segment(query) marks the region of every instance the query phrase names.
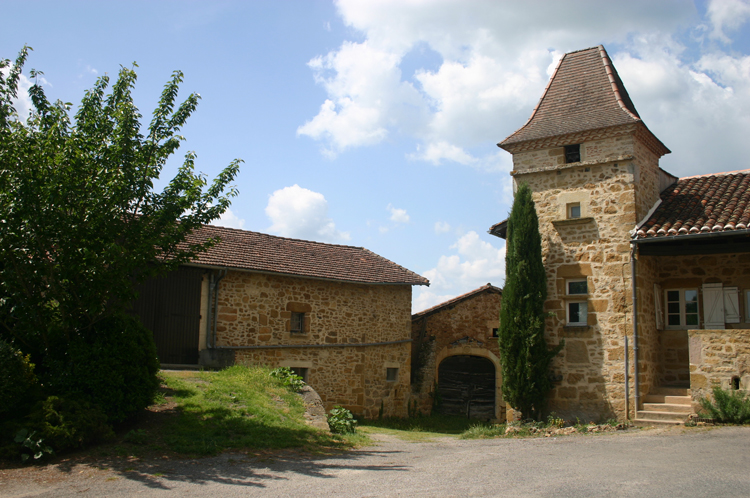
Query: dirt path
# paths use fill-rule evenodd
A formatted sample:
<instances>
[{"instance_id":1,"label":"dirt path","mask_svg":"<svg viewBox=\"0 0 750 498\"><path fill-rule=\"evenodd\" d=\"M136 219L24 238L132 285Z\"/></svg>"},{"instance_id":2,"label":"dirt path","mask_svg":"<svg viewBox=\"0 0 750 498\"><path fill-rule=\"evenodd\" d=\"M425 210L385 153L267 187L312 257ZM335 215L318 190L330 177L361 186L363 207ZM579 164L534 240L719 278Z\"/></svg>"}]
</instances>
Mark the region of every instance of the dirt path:
<instances>
[{"instance_id":1,"label":"dirt path","mask_svg":"<svg viewBox=\"0 0 750 498\"><path fill-rule=\"evenodd\" d=\"M589 436L579 435L545 438L476 440L468 441L442 437L431 442L408 443L390 435L376 435L377 445L332 456L311 456L285 452L251 457L244 454L225 454L218 457L196 460L172 460L130 461L123 459L93 462L70 460L47 466L0 470L0 497L159 496L167 493L191 496L303 496L307 497L426 496L543 496L568 497L644 496L648 497L697 496L747 497L750 492L750 427L727 428L650 430Z\"/></svg>"}]
</instances>

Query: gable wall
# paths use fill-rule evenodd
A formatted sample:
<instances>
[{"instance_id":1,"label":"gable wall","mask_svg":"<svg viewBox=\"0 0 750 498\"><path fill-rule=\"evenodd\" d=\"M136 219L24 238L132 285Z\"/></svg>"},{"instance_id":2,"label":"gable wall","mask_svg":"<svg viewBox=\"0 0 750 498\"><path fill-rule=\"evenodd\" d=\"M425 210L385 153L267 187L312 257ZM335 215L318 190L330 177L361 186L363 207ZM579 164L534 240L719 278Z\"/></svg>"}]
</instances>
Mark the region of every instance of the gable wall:
<instances>
[{"instance_id":1,"label":"gable wall","mask_svg":"<svg viewBox=\"0 0 750 498\"><path fill-rule=\"evenodd\" d=\"M419 412L427 414L432 411L434 390L437 381L440 362L449 356L460 355L479 356L490 359L496 367L496 419L504 419L504 403L502 399L502 379L499 361L499 350L497 338L492 336L492 329L499 327L499 315L502 296L495 292L482 292L466 300L440 310L423 318L415 318L411 324L412 344L412 367L414 371L412 390Z\"/></svg>"},{"instance_id":2,"label":"gable wall","mask_svg":"<svg viewBox=\"0 0 750 498\"><path fill-rule=\"evenodd\" d=\"M367 417L378 416L382 403L384 415L405 416L409 394L409 342L389 345L346 347L340 345L409 340L411 311L411 285L368 285L230 271L220 283L217 331L218 347L295 345L300 347L277 349L235 349L235 362L241 364L265 364L271 366L294 366L308 368L309 384L318 392L327 410L338 404ZM290 318L293 311L305 313L307 334L290 334ZM396 382L386 380L386 368L399 368ZM310 348L304 345L325 345L330 347Z\"/></svg>"}]
</instances>

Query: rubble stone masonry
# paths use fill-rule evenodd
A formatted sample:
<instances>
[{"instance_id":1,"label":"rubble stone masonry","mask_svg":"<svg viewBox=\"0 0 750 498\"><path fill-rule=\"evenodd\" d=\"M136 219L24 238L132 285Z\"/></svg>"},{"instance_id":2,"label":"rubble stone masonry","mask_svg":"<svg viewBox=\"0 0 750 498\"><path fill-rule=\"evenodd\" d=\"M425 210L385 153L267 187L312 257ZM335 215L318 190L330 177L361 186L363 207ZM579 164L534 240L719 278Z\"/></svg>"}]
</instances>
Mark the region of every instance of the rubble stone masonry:
<instances>
[{"instance_id":1,"label":"rubble stone masonry","mask_svg":"<svg viewBox=\"0 0 750 498\"><path fill-rule=\"evenodd\" d=\"M451 305L446 306L422 317L415 315L412 324L412 366L414 373L412 385L413 394L418 411L425 414L431 413L435 386L438 378L438 370L441 361L450 356L459 355L478 356L489 359L495 365L495 419L504 420L505 412L505 404L502 397L502 375L497 337L493 337L493 329L499 328L499 315L502 296L495 292L481 292L476 295Z\"/></svg>"},{"instance_id":2,"label":"rubble stone masonry","mask_svg":"<svg viewBox=\"0 0 750 498\"><path fill-rule=\"evenodd\" d=\"M356 414L372 418L382 413L386 416L406 416L410 391L409 387L410 369L411 285L370 285L338 282L246 272L230 271L221 282L218 303L217 347L235 347L235 361L239 364L264 364L272 367L283 366L307 368L307 381L319 394L327 410L336 405L344 406ZM291 332L291 317L293 313L304 313L304 329L302 333Z\"/></svg>"},{"instance_id":3,"label":"rubble stone masonry","mask_svg":"<svg viewBox=\"0 0 750 498\"><path fill-rule=\"evenodd\" d=\"M639 199L635 192L639 183L658 180L658 167L653 153L649 156L632 128L631 132L581 143L581 163L564 164L564 147L514 153L514 182L529 184L533 192L542 236L543 256L548 279L548 297L544 309L552 315L546 321L546 335L551 347L565 340L565 348L553 361L553 373L556 378L555 387L550 394L549 409L566 418L580 417L585 420L625 416L624 367L624 337L632 333L632 292L629 232L653 204L651 192ZM586 326L568 326L568 302L586 300L588 314ZM567 295L567 281L586 279L588 295ZM641 349L642 358L654 355L655 345L644 339ZM581 205L580 219L568 217L568 206L575 203ZM655 375L654 369L647 370L650 379L642 379L648 386Z\"/></svg>"}]
</instances>

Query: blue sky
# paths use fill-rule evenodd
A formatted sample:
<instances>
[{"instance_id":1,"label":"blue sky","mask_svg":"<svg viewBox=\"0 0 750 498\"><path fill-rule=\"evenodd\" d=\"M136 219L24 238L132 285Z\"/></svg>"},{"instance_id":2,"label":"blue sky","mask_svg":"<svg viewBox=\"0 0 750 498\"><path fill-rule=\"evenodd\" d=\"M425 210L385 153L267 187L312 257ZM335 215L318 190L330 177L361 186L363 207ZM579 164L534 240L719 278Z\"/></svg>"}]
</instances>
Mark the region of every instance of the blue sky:
<instances>
[{"instance_id":1,"label":"blue sky","mask_svg":"<svg viewBox=\"0 0 750 498\"><path fill-rule=\"evenodd\" d=\"M593 0L543 2L390 0L290 1L129 1L3 2L4 23L0 35L0 57L13 59L25 43L35 48L26 66L43 71L48 97L76 103L101 74L115 76L120 66L138 62L137 103L147 123L164 84L175 69L184 71L183 96L199 92L203 100L183 131L187 141L162 176L166 181L189 149L198 153L197 168L211 178L234 158L245 159L236 184L241 192L220 224L284 236L365 247L430 279L433 285L414 289L414 312L491 282L500 287L504 278L504 242L485 233L490 225L506 217L510 207L510 156L494 145L524 124L538 100L559 57L566 52L604 43L646 125L673 151L661 161L665 169L680 176L748 168L746 142L750 132L750 4L740 0L697 2L672 0L616 2Z\"/></svg>"}]
</instances>

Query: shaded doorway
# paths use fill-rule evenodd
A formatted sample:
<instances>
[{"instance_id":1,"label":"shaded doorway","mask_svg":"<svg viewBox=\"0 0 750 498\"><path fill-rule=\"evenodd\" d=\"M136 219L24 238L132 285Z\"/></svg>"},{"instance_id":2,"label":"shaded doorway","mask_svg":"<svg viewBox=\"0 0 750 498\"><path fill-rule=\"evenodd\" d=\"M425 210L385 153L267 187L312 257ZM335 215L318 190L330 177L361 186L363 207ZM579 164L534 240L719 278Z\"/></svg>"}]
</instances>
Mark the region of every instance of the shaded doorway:
<instances>
[{"instance_id":1,"label":"shaded doorway","mask_svg":"<svg viewBox=\"0 0 750 498\"><path fill-rule=\"evenodd\" d=\"M151 279L137 287L140 296L133 304L133 311L145 326L153 332L159 358L161 364L197 364L199 355L201 284L203 269L181 267L163 277Z\"/></svg>"},{"instance_id":2,"label":"shaded doorway","mask_svg":"<svg viewBox=\"0 0 750 498\"><path fill-rule=\"evenodd\" d=\"M445 358L440 364L438 370L438 392L440 399L439 411L446 415L463 416L468 418L489 420L495 418L496 388L495 384L496 374L494 364L488 359L476 356L459 355Z\"/></svg>"}]
</instances>

